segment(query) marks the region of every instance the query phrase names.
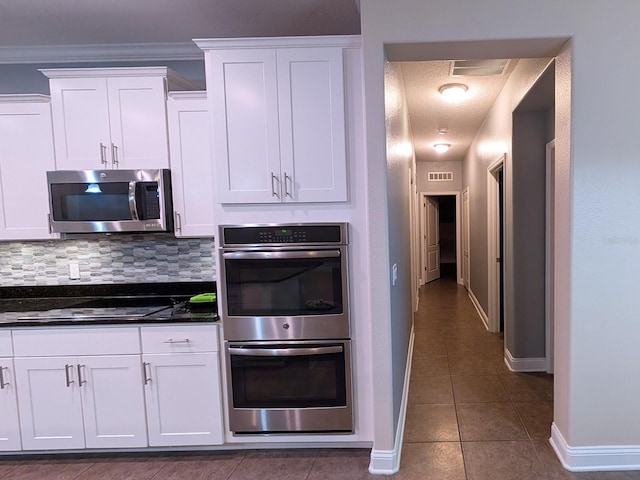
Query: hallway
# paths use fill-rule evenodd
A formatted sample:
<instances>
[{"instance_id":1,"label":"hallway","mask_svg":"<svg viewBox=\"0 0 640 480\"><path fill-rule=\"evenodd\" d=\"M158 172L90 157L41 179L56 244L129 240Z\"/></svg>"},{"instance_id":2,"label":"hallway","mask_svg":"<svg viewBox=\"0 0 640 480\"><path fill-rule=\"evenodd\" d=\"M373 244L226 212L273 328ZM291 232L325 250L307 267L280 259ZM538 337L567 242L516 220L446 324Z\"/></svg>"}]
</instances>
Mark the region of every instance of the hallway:
<instances>
[{"instance_id":1,"label":"hallway","mask_svg":"<svg viewBox=\"0 0 640 480\"><path fill-rule=\"evenodd\" d=\"M553 414L553 376L542 373L512 373L503 362L503 336L487 332L464 288L451 277L434 281L421 288L419 310L415 318L415 339L409 397L400 472L390 478L399 479L478 480L534 480L557 479L612 480L639 480L640 472L596 472L572 473L563 469L548 442Z\"/></svg>"}]
</instances>

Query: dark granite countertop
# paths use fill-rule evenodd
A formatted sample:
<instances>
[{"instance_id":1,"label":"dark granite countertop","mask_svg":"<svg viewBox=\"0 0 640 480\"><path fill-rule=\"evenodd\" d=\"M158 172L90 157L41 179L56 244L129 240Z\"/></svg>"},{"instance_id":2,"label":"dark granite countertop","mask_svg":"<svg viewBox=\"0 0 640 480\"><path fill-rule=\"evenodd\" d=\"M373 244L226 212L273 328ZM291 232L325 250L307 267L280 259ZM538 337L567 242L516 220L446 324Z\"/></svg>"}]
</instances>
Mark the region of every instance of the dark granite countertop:
<instances>
[{"instance_id":1,"label":"dark granite countertop","mask_svg":"<svg viewBox=\"0 0 640 480\"><path fill-rule=\"evenodd\" d=\"M215 282L180 282L174 283L129 284L54 286L0 287L0 327L72 325L142 324L161 323L214 322L218 320L217 312L190 312L184 306L189 297L197 294L215 291Z\"/></svg>"}]
</instances>

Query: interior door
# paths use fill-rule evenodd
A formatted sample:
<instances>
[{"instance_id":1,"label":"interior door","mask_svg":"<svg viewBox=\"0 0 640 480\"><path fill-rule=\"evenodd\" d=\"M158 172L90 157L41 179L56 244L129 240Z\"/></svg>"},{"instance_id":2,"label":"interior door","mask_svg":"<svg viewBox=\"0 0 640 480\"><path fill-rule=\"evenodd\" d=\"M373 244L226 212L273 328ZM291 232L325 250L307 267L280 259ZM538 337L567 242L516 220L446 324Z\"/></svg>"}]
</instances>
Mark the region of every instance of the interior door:
<instances>
[{"instance_id":1,"label":"interior door","mask_svg":"<svg viewBox=\"0 0 640 480\"><path fill-rule=\"evenodd\" d=\"M469 214L469 189L467 186L462 193L462 233L463 255L463 269L462 274L463 284L467 290L469 289L470 269L470 240L469 231L470 227Z\"/></svg>"},{"instance_id":2,"label":"interior door","mask_svg":"<svg viewBox=\"0 0 640 480\"><path fill-rule=\"evenodd\" d=\"M426 281L427 283L440 278L440 247L439 224L439 205L437 200L427 197L426 200L426 223L427 228L426 235L426 258L427 262Z\"/></svg>"}]
</instances>

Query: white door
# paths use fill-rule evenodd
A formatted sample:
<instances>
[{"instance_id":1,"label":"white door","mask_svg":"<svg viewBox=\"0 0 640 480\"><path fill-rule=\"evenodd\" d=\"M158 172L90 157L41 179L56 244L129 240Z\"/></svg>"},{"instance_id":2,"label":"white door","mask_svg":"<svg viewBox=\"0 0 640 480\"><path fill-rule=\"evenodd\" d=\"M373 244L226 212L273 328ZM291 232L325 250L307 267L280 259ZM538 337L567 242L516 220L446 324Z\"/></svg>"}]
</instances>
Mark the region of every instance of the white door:
<instances>
[{"instance_id":1,"label":"white door","mask_svg":"<svg viewBox=\"0 0 640 480\"><path fill-rule=\"evenodd\" d=\"M149 446L211 445L223 444L222 411L220 385L220 370L218 353L188 353L186 354L151 354L143 355L145 374L145 387L149 441Z\"/></svg>"},{"instance_id":2,"label":"white door","mask_svg":"<svg viewBox=\"0 0 640 480\"><path fill-rule=\"evenodd\" d=\"M39 357L35 358L15 358L14 361L23 450L72 449L84 448L85 444L80 389L77 378L76 359L72 357Z\"/></svg>"},{"instance_id":3,"label":"white door","mask_svg":"<svg viewBox=\"0 0 640 480\"><path fill-rule=\"evenodd\" d=\"M15 383L13 361L11 358L0 358L0 451L16 451L21 450L20 431Z\"/></svg>"},{"instance_id":4,"label":"white door","mask_svg":"<svg viewBox=\"0 0 640 480\"><path fill-rule=\"evenodd\" d=\"M279 118L280 131L282 196L283 201L306 202L345 201L347 196L344 81L342 48L293 48L277 50Z\"/></svg>"},{"instance_id":5,"label":"white door","mask_svg":"<svg viewBox=\"0 0 640 480\"><path fill-rule=\"evenodd\" d=\"M218 51L207 52L210 68L207 82L212 101L213 137L214 158L217 173L218 199L219 203L265 203L282 201L280 167L276 57L275 49L250 49L246 50Z\"/></svg>"},{"instance_id":6,"label":"white door","mask_svg":"<svg viewBox=\"0 0 640 480\"><path fill-rule=\"evenodd\" d=\"M427 283L440 278L440 247L439 224L439 205L437 201L432 198L426 197L426 218L425 222L426 226L426 278Z\"/></svg>"},{"instance_id":7,"label":"white door","mask_svg":"<svg viewBox=\"0 0 640 480\"><path fill-rule=\"evenodd\" d=\"M462 233L463 255L463 265L462 274L463 284L467 290L469 290L470 282L470 235L469 230L470 230L469 207L469 187L467 187L463 190L462 199Z\"/></svg>"},{"instance_id":8,"label":"white door","mask_svg":"<svg viewBox=\"0 0 640 480\"><path fill-rule=\"evenodd\" d=\"M51 102L55 143L56 164L58 170L104 169L112 167L108 157L111 142L110 135L107 89L106 80L101 78L50 79Z\"/></svg>"},{"instance_id":9,"label":"white door","mask_svg":"<svg viewBox=\"0 0 640 480\"><path fill-rule=\"evenodd\" d=\"M131 77L116 77L107 79L111 140L108 153L112 167L124 169L169 168L169 161L165 83L165 79L156 77L141 78Z\"/></svg>"},{"instance_id":10,"label":"white door","mask_svg":"<svg viewBox=\"0 0 640 480\"><path fill-rule=\"evenodd\" d=\"M147 447L146 424L141 363L139 355L115 355L111 356L79 357L76 365L77 379L81 391L83 410L86 448Z\"/></svg>"}]
</instances>

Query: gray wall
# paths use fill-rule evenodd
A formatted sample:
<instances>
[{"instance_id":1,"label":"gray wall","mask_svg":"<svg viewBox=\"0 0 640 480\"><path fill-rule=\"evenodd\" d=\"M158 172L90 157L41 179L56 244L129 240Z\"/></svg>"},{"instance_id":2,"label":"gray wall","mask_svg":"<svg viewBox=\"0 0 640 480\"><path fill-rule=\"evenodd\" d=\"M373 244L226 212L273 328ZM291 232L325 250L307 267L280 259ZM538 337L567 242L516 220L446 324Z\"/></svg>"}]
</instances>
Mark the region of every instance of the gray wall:
<instances>
[{"instance_id":1,"label":"gray wall","mask_svg":"<svg viewBox=\"0 0 640 480\"><path fill-rule=\"evenodd\" d=\"M546 112L525 112L513 114L512 173L513 193L512 200L513 222L513 314L506 318L505 333L505 341L506 347L514 358L540 358L545 356L545 152L547 124L546 120L547 116Z\"/></svg>"},{"instance_id":2,"label":"gray wall","mask_svg":"<svg viewBox=\"0 0 640 480\"><path fill-rule=\"evenodd\" d=\"M35 93L49 95L48 79L37 69L52 68L81 68L104 67L121 67L167 66L183 76L197 83L204 88L205 84L204 67L204 61L190 60L189 61L143 62L136 62L132 63L124 62L81 63L29 64L12 65L8 64L0 65L0 94L30 94Z\"/></svg>"},{"instance_id":3,"label":"gray wall","mask_svg":"<svg viewBox=\"0 0 640 480\"><path fill-rule=\"evenodd\" d=\"M387 165L387 198L388 226L386 234L389 240L389 272L397 264L398 280L394 286L392 281L390 293L392 326L391 333L391 352L393 379L392 397L393 413L393 431L397 430L401 405L409 342L413 317L411 283L412 266L411 261L411 230L410 205L412 199L410 180L414 166L413 157L409 149L397 147L411 144L410 128L401 69L388 62L385 71L385 92L394 93L388 97L397 99L395 104L388 101L386 119Z\"/></svg>"},{"instance_id":4,"label":"gray wall","mask_svg":"<svg viewBox=\"0 0 640 480\"><path fill-rule=\"evenodd\" d=\"M438 193L443 192L460 192L462 189L462 162L457 161L445 161L441 162L416 162L416 169L418 192ZM428 181L428 172L453 172L453 181Z\"/></svg>"}]
</instances>

